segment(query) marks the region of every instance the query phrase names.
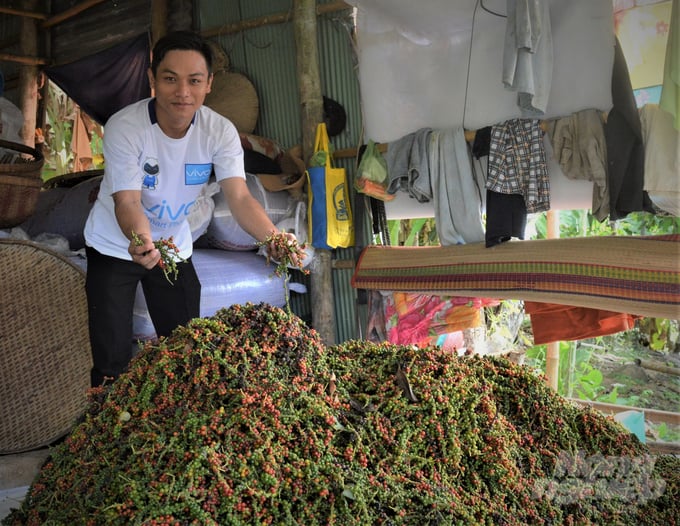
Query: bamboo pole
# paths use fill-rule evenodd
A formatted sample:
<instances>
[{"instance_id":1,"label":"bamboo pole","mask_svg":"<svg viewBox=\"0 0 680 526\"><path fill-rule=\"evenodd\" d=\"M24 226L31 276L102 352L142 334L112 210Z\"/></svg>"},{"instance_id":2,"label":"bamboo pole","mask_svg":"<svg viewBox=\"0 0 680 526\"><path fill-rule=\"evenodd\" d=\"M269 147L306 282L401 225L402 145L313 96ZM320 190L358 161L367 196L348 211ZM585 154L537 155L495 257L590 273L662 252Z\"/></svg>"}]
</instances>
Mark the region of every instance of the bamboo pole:
<instances>
[{"instance_id":1,"label":"bamboo pole","mask_svg":"<svg viewBox=\"0 0 680 526\"><path fill-rule=\"evenodd\" d=\"M548 385L557 392L558 386L560 351L560 347L559 342L551 342L547 344L546 363L546 376ZM559 215L556 211L549 210L547 213L547 237L551 239L560 238L559 227Z\"/></svg>"},{"instance_id":2,"label":"bamboo pole","mask_svg":"<svg viewBox=\"0 0 680 526\"><path fill-rule=\"evenodd\" d=\"M23 56L10 54L0 53L0 61L16 62L22 64L29 66L35 66L48 64L48 61L45 59L32 56Z\"/></svg>"},{"instance_id":3,"label":"bamboo pole","mask_svg":"<svg viewBox=\"0 0 680 526\"><path fill-rule=\"evenodd\" d=\"M105 1L106 0L85 0L85 1L49 18L46 14L31 10L25 5L26 9L15 9L8 7L0 7L0 13L20 16L26 18L33 18L39 20L43 20L42 28L46 29L65 21L88 9Z\"/></svg>"},{"instance_id":4,"label":"bamboo pole","mask_svg":"<svg viewBox=\"0 0 680 526\"><path fill-rule=\"evenodd\" d=\"M231 34L239 32L264 26L289 22L292 18L291 12L273 14L242 21L235 23L226 24L216 28L208 29L202 32L202 36L208 38L216 36ZM351 8L352 6L341 0L324 4L320 4L315 8L317 15L329 13Z\"/></svg>"},{"instance_id":5,"label":"bamboo pole","mask_svg":"<svg viewBox=\"0 0 680 526\"><path fill-rule=\"evenodd\" d=\"M301 113L302 135L302 152L306 164L313 152L316 128L323 118L323 105L319 67L317 36L316 0L293 0L293 21L297 58L297 67ZM326 344L335 344L335 328L333 296L331 251L317 248L311 267L310 281L312 301L312 324Z\"/></svg>"},{"instance_id":6,"label":"bamboo pole","mask_svg":"<svg viewBox=\"0 0 680 526\"><path fill-rule=\"evenodd\" d=\"M337 150L333 154L334 158L345 158L356 157L358 150L357 148L346 148ZM477 130L465 130L464 133L465 140L468 142L473 142L476 136ZM385 153L388 148L388 143L379 143L375 145L381 153ZM540 126L543 131L547 131L548 125L548 121L542 120L540 122Z\"/></svg>"},{"instance_id":7,"label":"bamboo pole","mask_svg":"<svg viewBox=\"0 0 680 526\"><path fill-rule=\"evenodd\" d=\"M42 28L46 29L65 21L88 9L105 1L106 0L86 0L48 19L42 24Z\"/></svg>"},{"instance_id":8,"label":"bamboo pole","mask_svg":"<svg viewBox=\"0 0 680 526\"><path fill-rule=\"evenodd\" d=\"M38 68L34 65L23 65L19 72L20 104L24 120L21 136L24 144L31 147L35 147L35 135L37 115L38 87ZM22 18L21 24L20 45L21 52L28 56L35 56L38 52L38 29L36 20L29 18ZM36 8L37 0L26 0L24 6L31 10Z\"/></svg>"},{"instance_id":9,"label":"bamboo pole","mask_svg":"<svg viewBox=\"0 0 680 526\"><path fill-rule=\"evenodd\" d=\"M0 6L0 13L5 14L15 15L23 17L34 18L40 20L47 20L47 14L37 12L20 9L16 9L8 7L4 7Z\"/></svg>"}]
</instances>

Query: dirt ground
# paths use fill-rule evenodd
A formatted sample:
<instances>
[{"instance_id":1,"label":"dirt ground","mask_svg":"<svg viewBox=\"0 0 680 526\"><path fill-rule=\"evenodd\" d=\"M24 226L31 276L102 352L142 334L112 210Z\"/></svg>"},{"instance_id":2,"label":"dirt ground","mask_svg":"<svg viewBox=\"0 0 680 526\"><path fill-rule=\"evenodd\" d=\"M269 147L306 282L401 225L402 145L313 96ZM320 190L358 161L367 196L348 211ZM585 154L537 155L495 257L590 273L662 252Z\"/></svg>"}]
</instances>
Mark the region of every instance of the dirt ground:
<instances>
[{"instance_id":1,"label":"dirt ground","mask_svg":"<svg viewBox=\"0 0 680 526\"><path fill-rule=\"evenodd\" d=\"M663 353L652 350L648 347L641 346L626 352L619 350L615 352L595 352L590 363L602 372L604 377L603 386L609 394L616 386L619 397L633 403L623 405L637 405L641 407L676 412L680 412L680 376L652 369L639 365L635 360L640 360L643 365L648 363L654 366L658 365L672 368L680 373L680 353Z\"/></svg>"},{"instance_id":2,"label":"dirt ground","mask_svg":"<svg viewBox=\"0 0 680 526\"><path fill-rule=\"evenodd\" d=\"M590 364L603 373L602 390L598 399L610 398L602 401L641 408L667 411L680 414L680 375L651 369L656 366L667 367L680 373L680 352L658 352L637 341L630 341L628 345L619 346L611 351L605 349L593 353ZM656 425L647 425L648 438L680 444L680 415L675 422L661 428Z\"/></svg>"}]
</instances>

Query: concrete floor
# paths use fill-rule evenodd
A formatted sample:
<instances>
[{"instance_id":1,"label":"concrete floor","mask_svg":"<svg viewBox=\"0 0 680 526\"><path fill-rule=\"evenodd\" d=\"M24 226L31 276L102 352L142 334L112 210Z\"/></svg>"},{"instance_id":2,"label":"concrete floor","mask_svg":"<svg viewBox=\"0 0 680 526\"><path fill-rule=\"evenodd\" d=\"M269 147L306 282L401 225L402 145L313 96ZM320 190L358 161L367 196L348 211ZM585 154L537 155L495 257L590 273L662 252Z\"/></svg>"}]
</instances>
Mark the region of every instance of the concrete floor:
<instances>
[{"instance_id":1,"label":"concrete floor","mask_svg":"<svg viewBox=\"0 0 680 526\"><path fill-rule=\"evenodd\" d=\"M31 483L49 454L49 448L43 448L38 450L22 453L6 455L0 455L0 520L7 516L12 508L18 508L20 505Z\"/></svg>"}]
</instances>

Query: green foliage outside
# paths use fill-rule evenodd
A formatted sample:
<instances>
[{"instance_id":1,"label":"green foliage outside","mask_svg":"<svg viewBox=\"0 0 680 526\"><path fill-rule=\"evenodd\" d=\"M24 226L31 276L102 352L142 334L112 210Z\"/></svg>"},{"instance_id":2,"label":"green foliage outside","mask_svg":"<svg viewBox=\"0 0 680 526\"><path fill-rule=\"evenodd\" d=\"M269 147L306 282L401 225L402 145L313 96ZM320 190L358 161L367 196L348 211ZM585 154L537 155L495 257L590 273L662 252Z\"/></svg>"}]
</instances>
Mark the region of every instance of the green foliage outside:
<instances>
[{"instance_id":1,"label":"green foliage outside","mask_svg":"<svg viewBox=\"0 0 680 526\"><path fill-rule=\"evenodd\" d=\"M46 111L44 131L42 130L44 139L43 150L45 161L42 171L42 177L44 181L73 171L74 157L71 147L74 121L78 116L78 107L59 87L50 82L45 107ZM92 169L98 169L103 167L103 158L101 154L103 150L102 137L93 132L90 145L94 156Z\"/></svg>"}]
</instances>

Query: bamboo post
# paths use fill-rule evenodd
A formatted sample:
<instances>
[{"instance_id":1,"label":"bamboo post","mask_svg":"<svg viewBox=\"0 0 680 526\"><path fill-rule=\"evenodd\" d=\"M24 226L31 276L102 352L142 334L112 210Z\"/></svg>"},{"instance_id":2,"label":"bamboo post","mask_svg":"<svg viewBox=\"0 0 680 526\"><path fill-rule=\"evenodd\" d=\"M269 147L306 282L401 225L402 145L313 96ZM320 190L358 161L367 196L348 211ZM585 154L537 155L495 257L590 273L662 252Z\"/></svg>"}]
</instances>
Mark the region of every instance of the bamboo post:
<instances>
[{"instance_id":1,"label":"bamboo post","mask_svg":"<svg viewBox=\"0 0 680 526\"><path fill-rule=\"evenodd\" d=\"M167 33L168 7L168 0L152 0L151 7L151 31L154 44Z\"/></svg>"},{"instance_id":2,"label":"bamboo post","mask_svg":"<svg viewBox=\"0 0 680 526\"><path fill-rule=\"evenodd\" d=\"M207 38L211 37L231 34L269 25L285 23L291 21L291 12L282 12L246 20L242 20L239 22L227 24L219 27L207 29L201 32L202 36ZM317 14L325 14L347 9L353 7L342 0L335 0L328 3L320 4L315 8Z\"/></svg>"},{"instance_id":3,"label":"bamboo post","mask_svg":"<svg viewBox=\"0 0 680 526\"><path fill-rule=\"evenodd\" d=\"M316 128L323 118L323 105L319 67L319 58L317 40L317 27L316 0L293 0L293 22L296 47L298 82L301 109L302 143L303 158L307 164L313 151ZM310 283L311 287L312 324L326 344L335 344L335 324L333 308L332 266L331 251L317 248L311 267Z\"/></svg>"},{"instance_id":4,"label":"bamboo post","mask_svg":"<svg viewBox=\"0 0 680 526\"><path fill-rule=\"evenodd\" d=\"M25 145L35 147L35 135L37 115L38 87L38 67L34 65L24 65L20 67L19 78L20 104L24 120L21 136ZM21 21L20 48L23 55L28 56L38 56L38 31L37 22L35 18L24 17ZM24 9L33 10L37 7L37 0L29 0L24 3Z\"/></svg>"},{"instance_id":5,"label":"bamboo post","mask_svg":"<svg viewBox=\"0 0 680 526\"><path fill-rule=\"evenodd\" d=\"M557 392L558 386L560 353L559 351L560 347L559 342L551 342L547 344L546 363L546 374L548 385ZM549 210L547 213L547 238L552 239L560 238L559 227L559 213Z\"/></svg>"}]
</instances>

